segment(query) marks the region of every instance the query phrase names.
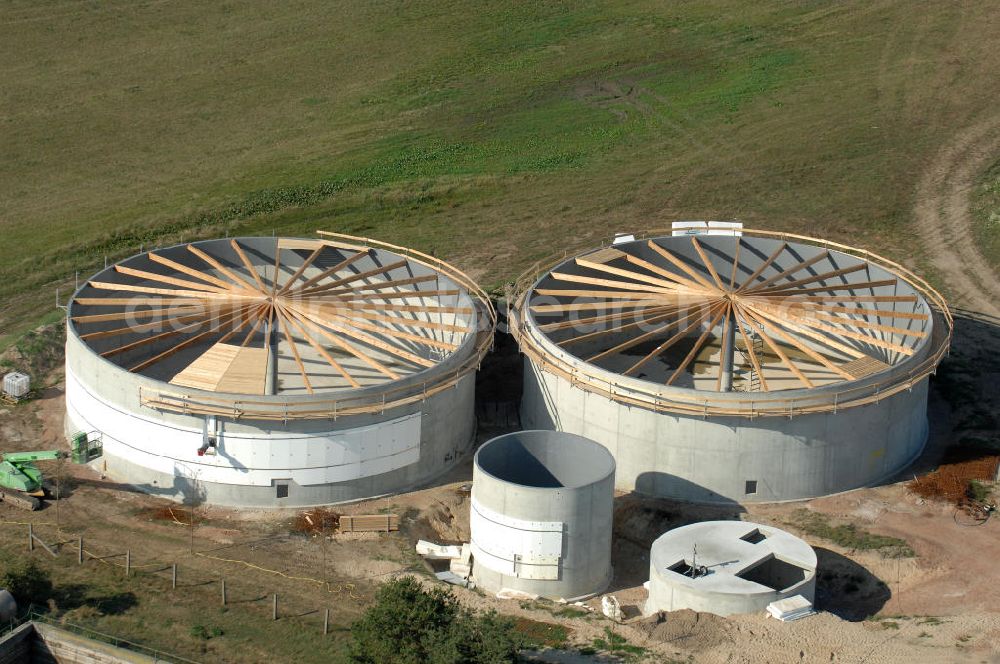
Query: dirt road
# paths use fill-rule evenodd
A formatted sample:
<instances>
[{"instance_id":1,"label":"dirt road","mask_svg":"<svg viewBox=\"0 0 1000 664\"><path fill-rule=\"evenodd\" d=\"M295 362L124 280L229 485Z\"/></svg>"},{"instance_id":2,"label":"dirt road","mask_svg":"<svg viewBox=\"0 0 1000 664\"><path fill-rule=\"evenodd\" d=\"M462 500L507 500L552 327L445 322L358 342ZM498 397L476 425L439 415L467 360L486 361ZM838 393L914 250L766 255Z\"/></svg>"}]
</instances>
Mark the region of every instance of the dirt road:
<instances>
[{"instance_id":1,"label":"dirt road","mask_svg":"<svg viewBox=\"0 0 1000 664\"><path fill-rule=\"evenodd\" d=\"M915 218L917 227L931 264L947 284L954 305L982 313L1000 316L1000 280L977 248L972 226L969 195L980 173L1000 152L1000 117L993 117L960 132L953 141L939 151L918 184Z\"/></svg>"}]
</instances>

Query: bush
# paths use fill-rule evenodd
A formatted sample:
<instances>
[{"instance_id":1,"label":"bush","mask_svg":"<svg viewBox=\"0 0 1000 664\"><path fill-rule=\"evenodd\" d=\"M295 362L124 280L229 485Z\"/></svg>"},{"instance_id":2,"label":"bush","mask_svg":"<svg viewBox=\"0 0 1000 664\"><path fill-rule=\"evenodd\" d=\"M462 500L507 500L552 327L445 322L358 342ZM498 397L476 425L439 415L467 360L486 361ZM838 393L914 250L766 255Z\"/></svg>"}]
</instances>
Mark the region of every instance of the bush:
<instances>
[{"instance_id":1,"label":"bush","mask_svg":"<svg viewBox=\"0 0 1000 664\"><path fill-rule=\"evenodd\" d=\"M981 503L987 502L991 493L991 489L980 481L974 480L970 480L966 490L966 495L970 500Z\"/></svg>"},{"instance_id":2,"label":"bush","mask_svg":"<svg viewBox=\"0 0 1000 664\"><path fill-rule=\"evenodd\" d=\"M883 558L902 558L915 557L916 553L905 540L893 537L874 534L859 528L853 523L833 525L825 515L804 509L798 509L792 514L789 523L809 535L828 540L848 549L877 551Z\"/></svg>"},{"instance_id":3,"label":"bush","mask_svg":"<svg viewBox=\"0 0 1000 664\"><path fill-rule=\"evenodd\" d=\"M514 630L512 621L493 612L477 614L461 608L451 591L440 588L425 590L412 577L385 582L377 591L375 604L351 627L352 640L349 645L348 660L358 664L497 664L517 661L517 652L522 646L521 639Z\"/></svg>"},{"instance_id":4,"label":"bush","mask_svg":"<svg viewBox=\"0 0 1000 664\"><path fill-rule=\"evenodd\" d=\"M42 606L52 597L53 586L47 571L37 565L32 559L28 561L15 564L8 568L0 579L0 587L5 588L12 594L20 607L25 608L32 604Z\"/></svg>"},{"instance_id":5,"label":"bush","mask_svg":"<svg viewBox=\"0 0 1000 664\"><path fill-rule=\"evenodd\" d=\"M189 632L192 637L196 639L205 640L222 636L224 632L221 628L215 627L211 627L209 628L201 624L196 624L191 627Z\"/></svg>"}]
</instances>

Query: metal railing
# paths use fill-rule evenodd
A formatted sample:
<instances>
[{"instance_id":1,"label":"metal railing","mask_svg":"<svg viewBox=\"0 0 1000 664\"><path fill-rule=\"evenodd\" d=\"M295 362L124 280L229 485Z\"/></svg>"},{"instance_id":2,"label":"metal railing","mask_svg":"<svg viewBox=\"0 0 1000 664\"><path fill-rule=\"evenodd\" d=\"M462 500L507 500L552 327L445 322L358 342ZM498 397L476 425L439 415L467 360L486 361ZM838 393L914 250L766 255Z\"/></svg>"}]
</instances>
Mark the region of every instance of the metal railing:
<instances>
[{"instance_id":1,"label":"metal railing","mask_svg":"<svg viewBox=\"0 0 1000 664\"><path fill-rule=\"evenodd\" d=\"M157 662L180 664L201 664L200 662L160 650L76 624L54 619L35 610L32 604L20 619L13 621L0 632L0 638L8 635L26 623L40 623L79 635L94 641L102 643L150 657Z\"/></svg>"}]
</instances>

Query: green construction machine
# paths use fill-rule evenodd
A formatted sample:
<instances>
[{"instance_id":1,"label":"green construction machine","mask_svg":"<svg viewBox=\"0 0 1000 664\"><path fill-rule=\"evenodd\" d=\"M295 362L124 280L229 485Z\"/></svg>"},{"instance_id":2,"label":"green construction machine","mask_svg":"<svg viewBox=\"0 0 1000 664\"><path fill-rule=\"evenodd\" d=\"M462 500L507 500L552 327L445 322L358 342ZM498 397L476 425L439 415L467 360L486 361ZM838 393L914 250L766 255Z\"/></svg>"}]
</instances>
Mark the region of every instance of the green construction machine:
<instances>
[{"instance_id":1,"label":"green construction machine","mask_svg":"<svg viewBox=\"0 0 1000 664\"><path fill-rule=\"evenodd\" d=\"M0 500L25 509L36 510L41 507L41 498L46 497L41 470L34 463L38 461L56 460L67 457L67 453L57 450L43 451L0 453Z\"/></svg>"}]
</instances>

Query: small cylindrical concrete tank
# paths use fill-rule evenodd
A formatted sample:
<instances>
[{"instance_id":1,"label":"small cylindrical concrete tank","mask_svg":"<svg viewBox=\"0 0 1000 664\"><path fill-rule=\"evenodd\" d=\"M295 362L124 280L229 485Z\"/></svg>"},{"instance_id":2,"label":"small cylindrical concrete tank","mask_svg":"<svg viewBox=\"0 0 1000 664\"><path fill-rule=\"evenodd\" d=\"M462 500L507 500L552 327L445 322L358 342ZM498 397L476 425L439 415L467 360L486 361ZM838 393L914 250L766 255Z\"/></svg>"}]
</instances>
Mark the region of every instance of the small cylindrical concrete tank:
<instances>
[{"instance_id":1,"label":"small cylindrical concrete tank","mask_svg":"<svg viewBox=\"0 0 1000 664\"><path fill-rule=\"evenodd\" d=\"M473 576L478 586L490 591L511 589L553 598L577 599L600 593L611 580L611 546L615 461L607 450L591 440L576 435L549 431L524 431L500 436L485 443L475 455L471 513L471 547L474 558Z\"/></svg>"},{"instance_id":2,"label":"small cylindrical concrete tank","mask_svg":"<svg viewBox=\"0 0 1000 664\"><path fill-rule=\"evenodd\" d=\"M711 521L692 524L669 531L653 543L650 555L650 576L645 614L686 609L725 616L764 611L771 602L799 595L814 601L817 559L812 547L799 538L779 529L754 523L734 521Z\"/></svg>"}]
</instances>

